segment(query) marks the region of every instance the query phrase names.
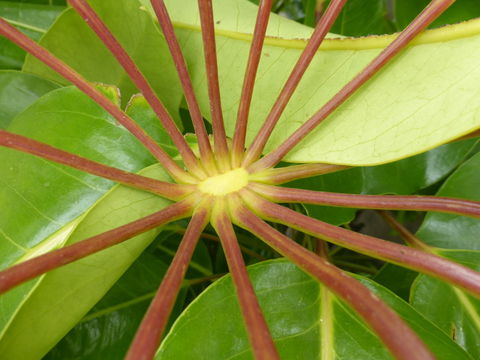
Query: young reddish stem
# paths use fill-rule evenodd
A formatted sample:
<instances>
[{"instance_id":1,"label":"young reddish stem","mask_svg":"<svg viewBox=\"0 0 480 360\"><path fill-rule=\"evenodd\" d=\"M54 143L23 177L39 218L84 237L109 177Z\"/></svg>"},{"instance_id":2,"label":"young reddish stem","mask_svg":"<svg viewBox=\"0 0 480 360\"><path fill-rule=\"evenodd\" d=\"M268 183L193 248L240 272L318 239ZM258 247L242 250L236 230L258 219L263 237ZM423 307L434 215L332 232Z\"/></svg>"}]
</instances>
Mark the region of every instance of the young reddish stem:
<instances>
[{"instance_id":1,"label":"young reddish stem","mask_svg":"<svg viewBox=\"0 0 480 360\"><path fill-rule=\"evenodd\" d=\"M208 210L203 206L196 209L188 226L185 234L154 298L151 303L147 312L144 317L126 356L125 360L148 360L153 359L156 351L160 343L162 335L166 327L170 314L172 310L193 253L199 238L208 220Z\"/></svg>"},{"instance_id":2,"label":"young reddish stem","mask_svg":"<svg viewBox=\"0 0 480 360\"><path fill-rule=\"evenodd\" d=\"M397 359L412 360L419 360L434 359L434 357L415 333L406 325L402 319L381 300L357 280L353 279L321 257L311 252L271 227L243 206L238 206L234 216L237 223L267 243L280 253L292 261L298 266L321 282L355 310L371 327L391 352Z\"/></svg>"},{"instance_id":3,"label":"young reddish stem","mask_svg":"<svg viewBox=\"0 0 480 360\"><path fill-rule=\"evenodd\" d=\"M248 188L275 202L294 202L318 205L324 205L366 209L426 211L432 211L448 213L480 218L480 202L453 198L428 196L408 195L365 195L334 193L282 187L251 183Z\"/></svg>"},{"instance_id":4,"label":"young reddish stem","mask_svg":"<svg viewBox=\"0 0 480 360\"><path fill-rule=\"evenodd\" d=\"M270 202L256 195L248 190L244 190L241 195L249 205L265 219L286 225L313 236L346 248L417 271L433 276L465 290L480 298L480 273L456 263L428 253L373 237L348 230L303 215L285 207Z\"/></svg>"},{"instance_id":5,"label":"young reddish stem","mask_svg":"<svg viewBox=\"0 0 480 360\"><path fill-rule=\"evenodd\" d=\"M276 349L267 324L264 318L254 290L247 273L246 268L231 221L228 214L218 206L212 215L212 224L217 232L221 240L225 255L232 277L235 286L241 309L246 325L247 331L255 359L262 360L269 360L280 359Z\"/></svg>"},{"instance_id":6,"label":"young reddish stem","mask_svg":"<svg viewBox=\"0 0 480 360\"><path fill-rule=\"evenodd\" d=\"M157 180L121 170L116 168L105 165L53 147L43 143L15 134L0 129L0 145L9 148L21 151L27 153L95 175L135 188L151 192L171 200L177 200L194 191L195 187L192 185L186 185L174 184Z\"/></svg>"},{"instance_id":7,"label":"young reddish stem","mask_svg":"<svg viewBox=\"0 0 480 360\"><path fill-rule=\"evenodd\" d=\"M260 261L265 261L266 259L265 257L248 248L244 246L240 245L240 248L242 252L243 253L259 260ZM201 234L200 238L207 240L218 242L220 242L220 239L216 236L205 232ZM169 229L176 233L181 234L185 234L185 229L182 227L177 227L179 228Z\"/></svg>"},{"instance_id":8,"label":"young reddish stem","mask_svg":"<svg viewBox=\"0 0 480 360\"><path fill-rule=\"evenodd\" d=\"M397 54L416 36L447 9L455 0L433 0L399 35L394 41L377 56L374 60L335 95L316 113L306 122L301 126L273 151L253 164L249 168L249 172L256 172L266 168L273 167L284 158L286 154L317 127L320 123L349 98L349 97L375 74ZM255 156L250 156L248 160L254 160L260 156L260 152L255 149Z\"/></svg>"},{"instance_id":9,"label":"young reddish stem","mask_svg":"<svg viewBox=\"0 0 480 360\"><path fill-rule=\"evenodd\" d=\"M206 173L201 169L193 152L190 148L165 107L156 94L147 80L143 75L129 55L100 18L85 0L69 0L70 4L85 21L85 22L97 35L121 65L134 83L141 92L159 118L162 124L181 154L187 168L199 178L204 178Z\"/></svg>"},{"instance_id":10,"label":"young reddish stem","mask_svg":"<svg viewBox=\"0 0 480 360\"><path fill-rule=\"evenodd\" d=\"M393 229L398 232L402 239L410 246L424 251L431 252L432 248L424 243L410 232L410 231L395 219L389 212L385 211L376 211L391 227Z\"/></svg>"},{"instance_id":11,"label":"young reddish stem","mask_svg":"<svg viewBox=\"0 0 480 360\"><path fill-rule=\"evenodd\" d=\"M214 141L214 148L219 167L224 171L230 169L230 164L229 153L222 111L220 90L219 85L217 57L216 54L216 47L213 12L211 0L198 0L198 4L200 17L203 43L207 77L208 88L212 121L212 125Z\"/></svg>"},{"instance_id":12,"label":"young reddish stem","mask_svg":"<svg viewBox=\"0 0 480 360\"><path fill-rule=\"evenodd\" d=\"M113 246L142 233L170 222L187 216L191 213L192 207L192 201L187 200L183 200L151 215L122 226L60 249L52 251L11 267L0 272L0 295L16 286L47 272Z\"/></svg>"},{"instance_id":13,"label":"young reddish stem","mask_svg":"<svg viewBox=\"0 0 480 360\"><path fill-rule=\"evenodd\" d=\"M196 182L195 178L186 173L178 164L173 161L167 153L163 151L159 145L148 135L127 115L112 102L103 94L74 70L45 49L37 44L27 36L0 18L0 34L16 44L43 62L77 87L114 117L117 121L130 131L158 160L174 178L180 181L188 183L192 183Z\"/></svg>"},{"instance_id":14,"label":"young reddish stem","mask_svg":"<svg viewBox=\"0 0 480 360\"><path fill-rule=\"evenodd\" d=\"M215 165L212 150L201 112L199 106L188 71L187 66L177 39L174 30L171 20L163 0L151 0L151 3L163 32L172 57L183 88L186 101L191 115L192 121L198 141L199 149L202 162L210 176L216 173Z\"/></svg>"},{"instance_id":15,"label":"young reddish stem","mask_svg":"<svg viewBox=\"0 0 480 360\"><path fill-rule=\"evenodd\" d=\"M274 128L312 60L325 37L335 21L347 0L332 0L323 16L317 24L315 30L302 53L277 99L261 128L247 151L242 165L246 167L259 158Z\"/></svg>"},{"instance_id":16,"label":"young reddish stem","mask_svg":"<svg viewBox=\"0 0 480 360\"><path fill-rule=\"evenodd\" d=\"M272 5L272 0L262 0L259 5L255 28L252 43L250 49L248 61L237 115L237 118L232 147L232 164L233 168L239 167L243 159L245 144L245 140L249 114L255 80L260 60L267 27L269 19L270 12Z\"/></svg>"},{"instance_id":17,"label":"young reddish stem","mask_svg":"<svg viewBox=\"0 0 480 360\"><path fill-rule=\"evenodd\" d=\"M250 174L250 178L252 181L261 182L269 184L281 184L296 180L330 173L347 169L349 168L348 166L318 163L316 164L309 164L295 165L279 168L273 168Z\"/></svg>"}]
</instances>

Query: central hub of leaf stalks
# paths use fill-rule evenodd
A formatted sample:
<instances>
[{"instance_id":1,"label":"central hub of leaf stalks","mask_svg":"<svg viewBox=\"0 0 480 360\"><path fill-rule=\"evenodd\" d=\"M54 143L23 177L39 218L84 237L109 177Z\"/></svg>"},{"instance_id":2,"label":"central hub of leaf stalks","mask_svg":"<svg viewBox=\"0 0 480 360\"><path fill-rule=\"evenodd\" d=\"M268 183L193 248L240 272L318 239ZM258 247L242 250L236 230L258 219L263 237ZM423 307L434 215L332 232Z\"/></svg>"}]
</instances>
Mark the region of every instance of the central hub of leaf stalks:
<instances>
[{"instance_id":1,"label":"central hub of leaf stalks","mask_svg":"<svg viewBox=\"0 0 480 360\"><path fill-rule=\"evenodd\" d=\"M229 194L237 191L241 189L247 185L249 176L247 171L243 168L239 168L234 170L233 170L226 173L208 178L200 183L198 185L200 190L205 193L216 196L221 196Z\"/></svg>"}]
</instances>

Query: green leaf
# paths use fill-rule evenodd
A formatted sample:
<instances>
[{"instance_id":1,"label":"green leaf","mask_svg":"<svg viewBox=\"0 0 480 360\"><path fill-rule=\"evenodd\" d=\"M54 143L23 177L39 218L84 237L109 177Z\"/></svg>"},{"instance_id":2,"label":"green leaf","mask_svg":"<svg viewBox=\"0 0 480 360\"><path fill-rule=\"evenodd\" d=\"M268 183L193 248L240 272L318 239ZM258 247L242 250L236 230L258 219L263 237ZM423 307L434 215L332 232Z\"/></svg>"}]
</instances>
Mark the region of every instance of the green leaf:
<instances>
[{"instance_id":1,"label":"green leaf","mask_svg":"<svg viewBox=\"0 0 480 360\"><path fill-rule=\"evenodd\" d=\"M348 193L360 193L364 184L363 178L360 175L361 169L351 169L336 173L328 174L315 177L298 180L285 185L290 187L314 190L319 191L324 191ZM345 208L324 206L320 206L304 204L309 216L328 222L335 225L340 225L348 223L355 217L356 209Z\"/></svg>"},{"instance_id":2,"label":"green leaf","mask_svg":"<svg viewBox=\"0 0 480 360\"><path fill-rule=\"evenodd\" d=\"M478 100L480 73L476 60L480 53L480 19L432 31L418 38L415 45L406 50L338 110L283 160L294 162L322 162L352 165L372 165L392 161L422 152L459 137L480 127ZM325 41L322 49L314 60L287 108L265 151L272 151L292 132L315 112L392 40L392 35L357 39L330 39ZM216 23L220 22L217 40L221 90L227 133L233 133L249 47L249 37L243 33L253 31L245 23L236 21L250 11L251 3L231 0L215 2L220 12L216 15ZM294 33L287 20L276 22L279 34L291 34L285 38L267 39L256 83L248 133L248 142L256 134L272 105L291 68L305 45L305 41L287 39L302 36L300 32ZM204 66L201 56L201 38L195 12L194 1L169 1L169 6L188 60L204 116L209 117L209 107L206 87ZM229 15L223 11L228 7Z\"/></svg>"},{"instance_id":3,"label":"green leaf","mask_svg":"<svg viewBox=\"0 0 480 360\"><path fill-rule=\"evenodd\" d=\"M33 75L15 71L4 71L0 71L0 128L6 128L12 119L19 113L25 109L34 102L41 96L59 87L56 84Z\"/></svg>"},{"instance_id":4,"label":"green leaf","mask_svg":"<svg viewBox=\"0 0 480 360\"><path fill-rule=\"evenodd\" d=\"M286 184L286 186L321 191L372 194L412 194L431 185L436 183L444 177L463 161L477 142L474 138L442 146L412 157L387 164L377 166L352 168L339 172L296 181ZM353 220L356 210L345 208L309 205L305 205L309 215L321 220L337 225L345 224Z\"/></svg>"},{"instance_id":5,"label":"green leaf","mask_svg":"<svg viewBox=\"0 0 480 360\"><path fill-rule=\"evenodd\" d=\"M480 16L480 8L477 0L458 0L453 3L449 9L430 25L433 27L438 27L447 24L451 24L475 18ZM396 22L400 28L404 28L424 7L428 5L429 0L395 0L395 8Z\"/></svg>"},{"instance_id":6,"label":"green leaf","mask_svg":"<svg viewBox=\"0 0 480 360\"><path fill-rule=\"evenodd\" d=\"M42 359L48 360L61 359L94 359L115 360L123 358L146 311L167 268L166 264L153 255L151 251L145 251L107 293L75 327Z\"/></svg>"},{"instance_id":7,"label":"green leaf","mask_svg":"<svg viewBox=\"0 0 480 360\"><path fill-rule=\"evenodd\" d=\"M331 32L350 36L365 36L375 34L384 34L391 33L397 30L392 20L393 14L389 14L389 9L386 0L371 0L367 1L361 0L349 0L344 6L333 26L330 30ZM326 1L328 4L330 1Z\"/></svg>"},{"instance_id":8,"label":"green leaf","mask_svg":"<svg viewBox=\"0 0 480 360\"><path fill-rule=\"evenodd\" d=\"M266 262L249 267L249 273L281 357L285 359L308 359L319 358L322 354L341 359L392 359L386 349L366 325L346 305L313 279L285 260ZM226 276L212 285L189 306L174 324L156 356L156 360L177 359L248 359L252 358L242 319L230 276ZM468 355L442 332L395 295L369 280L357 277L399 313L418 333L439 359L469 359ZM322 342L330 347L321 350Z\"/></svg>"},{"instance_id":9,"label":"green leaf","mask_svg":"<svg viewBox=\"0 0 480 360\"><path fill-rule=\"evenodd\" d=\"M138 0L97 0L89 2L125 48L149 81L174 117L178 117L178 108L182 97L181 88L167 46L161 33L148 14L142 9ZM124 100L128 100L133 94L138 92L125 72L93 32L72 8L63 14L41 40L40 44L48 49L79 72L89 80L114 85L120 88ZM30 55L25 62L24 70L56 81L65 84L65 80Z\"/></svg>"},{"instance_id":10,"label":"green leaf","mask_svg":"<svg viewBox=\"0 0 480 360\"><path fill-rule=\"evenodd\" d=\"M411 301L412 306L437 325L447 334L471 354L472 358L476 359L480 358L480 349L478 345L480 342L480 300L471 296L464 292L446 283L425 275L420 275L414 283L412 288ZM452 260L460 263L478 271L480 270L480 251L452 250L441 250L440 254Z\"/></svg>"},{"instance_id":11,"label":"green leaf","mask_svg":"<svg viewBox=\"0 0 480 360\"><path fill-rule=\"evenodd\" d=\"M256 17L258 8L253 4L245 0L215 0L214 3L215 28L218 34L234 33L240 37L247 39L243 35L251 33L255 25ZM198 3L194 0L185 0L181 2L173 0L167 0L166 3L169 13L177 28L190 28L196 30L200 28L200 21L198 11ZM291 39L307 38L312 34L313 29L275 14L271 14L266 36ZM155 19L155 16L149 0L139 0Z\"/></svg>"},{"instance_id":12,"label":"green leaf","mask_svg":"<svg viewBox=\"0 0 480 360\"><path fill-rule=\"evenodd\" d=\"M480 240L478 236L480 232L480 220L457 215L433 213L428 213L423 223L416 235L425 242L436 247L455 249L461 249L480 250ZM443 185L436 195L441 196L454 197L480 201L480 173L478 170L480 167L480 153L477 153L454 172Z\"/></svg>"},{"instance_id":13,"label":"green leaf","mask_svg":"<svg viewBox=\"0 0 480 360\"><path fill-rule=\"evenodd\" d=\"M0 170L2 174L0 196L1 209L16 207L8 216L0 218L0 269L39 254L86 238L149 214L164 207L168 202L153 195L121 186L113 186L113 182L8 149L0 149ZM121 275L156 235L156 231L151 231L130 241L57 270L14 289L0 298L0 352L4 357L14 359L37 359L44 354L79 321ZM50 92L22 113L11 123L9 130L50 144L100 162L130 171L137 171L154 163L153 159L134 137L121 127L100 107L73 87L67 87ZM166 174L155 165L143 171L144 175L167 180ZM116 89L104 87L104 91L116 102L120 102Z\"/></svg>"},{"instance_id":14,"label":"green leaf","mask_svg":"<svg viewBox=\"0 0 480 360\"><path fill-rule=\"evenodd\" d=\"M34 40L38 40L44 34L60 13L64 10L64 6L55 6L51 3L39 4L35 2L28 2L0 1L0 16L12 24L25 33ZM25 52L21 49L3 37L0 37L0 69L21 69L25 56Z\"/></svg>"},{"instance_id":15,"label":"green leaf","mask_svg":"<svg viewBox=\"0 0 480 360\"><path fill-rule=\"evenodd\" d=\"M472 150L475 145L478 141L474 139L471 139L443 145L421 154L394 162L382 165L370 167L362 167L358 171L363 179L363 184L362 193L369 194L413 194L436 183L442 179L459 165ZM355 172L355 169L348 171Z\"/></svg>"}]
</instances>

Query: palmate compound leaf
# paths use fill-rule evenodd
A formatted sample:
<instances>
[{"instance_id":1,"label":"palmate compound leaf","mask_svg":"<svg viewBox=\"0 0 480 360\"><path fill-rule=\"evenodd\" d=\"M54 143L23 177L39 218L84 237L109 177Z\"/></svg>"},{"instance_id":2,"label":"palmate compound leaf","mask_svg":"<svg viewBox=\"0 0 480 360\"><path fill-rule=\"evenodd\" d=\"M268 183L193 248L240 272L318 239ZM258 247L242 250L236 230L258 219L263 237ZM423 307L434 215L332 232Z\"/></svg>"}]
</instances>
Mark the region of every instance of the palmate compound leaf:
<instances>
[{"instance_id":1,"label":"palmate compound leaf","mask_svg":"<svg viewBox=\"0 0 480 360\"><path fill-rule=\"evenodd\" d=\"M480 127L480 107L477 99L479 94L480 70L477 65L480 54L480 19L431 31L419 37L414 44L370 81L295 149L284 160L295 162L323 162L353 165L370 165L388 162L424 151L472 131ZM332 96L392 40L394 36L378 36L356 39L330 39L325 41L284 113L267 146L267 151L272 150ZM218 10L215 20L221 30L217 34L217 42L221 89L227 132L230 136L234 128L246 61L250 45L245 32L251 33L252 29L237 20L240 15L248 12L253 5L241 0L213 1ZM255 86L247 142L251 140L262 124L289 72L305 45L305 40L286 40L302 36L302 32L292 33L288 20L274 21L270 34L291 33L285 38L271 38L266 41ZM204 115L208 117L209 109L202 56L200 29L192 14L197 11L194 0L167 2L188 60Z\"/></svg>"},{"instance_id":2,"label":"palmate compound leaf","mask_svg":"<svg viewBox=\"0 0 480 360\"><path fill-rule=\"evenodd\" d=\"M284 160L295 162L323 162L353 165L375 165L414 155L466 134L480 127L480 118L478 101L480 74L476 59L480 56L480 19L439 29L420 36L415 43L366 85L312 134ZM351 39L330 39L326 41L311 65L285 112L266 149L271 150L277 146L357 73L394 38L390 35ZM216 0L214 4L221 92L227 132L230 137L233 132L246 62L250 45L250 36L255 22L256 6L245 0ZM312 29L276 15L272 15L254 92L247 142L251 141L263 122L290 70L304 47ZM125 77L106 50L72 11L66 11L40 42L71 64L90 79L115 84L125 81ZM210 114L202 51L197 2L193 0L178 1L168 0L167 5L186 56L204 117L209 118ZM162 79L169 71L158 72L159 66L151 57L160 56L165 62L168 55L161 48L143 45L141 38L157 38L159 30L140 26L142 33L136 33L139 26L131 25L129 32L134 31L136 35L128 38L126 45L154 85L159 82L163 87L157 89L162 96L170 96L164 87L177 89L172 76ZM155 19L148 0L116 1L113 12L102 11L109 1L91 0L91 4L100 12L107 23L111 23L111 30L123 41L126 32L124 24L135 18L147 22L145 12ZM37 74L53 76L29 56L24 69Z\"/></svg>"},{"instance_id":3,"label":"palmate compound leaf","mask_svg":"<svg viewBox=\"0 0 480 360\"><path fill-rule=\"evenodd\" d=\"M353 312L320 284L288 261L282 259L260 263L249 267L249 273L281 357L285 359L336 359L391 359L390 355L378 339ZM226 276L212 285L189 306L174 324L157 354L156 360L179 359L252 359L250 349L230 276ZM427 320L406 303L387 290L365 278L357 277L366 285L398 312L415 330L439 359L472 359L445 334Z\"/></svg>"},{"instance_id":4,"label":"palmate compound leaf","mask_svg":"<svg viewBox=\"0 0 480 360\"><path fill-rule=\"evenodd\" d=\"M0 195L1 209L16 207L14 211L0 218L0 267L5 268L17 262L54 248L78 241L162 209L168 202L150 194L121 186L115 186L112 182L8 149L0 149L2 184ZM115 282L156 235L159 231L151 231L130 241L55 271L12 290L0 298L0 354L7 359L36 359L42 356L75 325ZM96 104L74 88L66 87L49 93L13 120L9 130L106 164L167 181L165 173L156 165L150 166L155 161L132 135L119 125ZM117 90L111 87L103 87L105 93L109 95L115 102L119 102Z\"/></svg>"}]
</instances>

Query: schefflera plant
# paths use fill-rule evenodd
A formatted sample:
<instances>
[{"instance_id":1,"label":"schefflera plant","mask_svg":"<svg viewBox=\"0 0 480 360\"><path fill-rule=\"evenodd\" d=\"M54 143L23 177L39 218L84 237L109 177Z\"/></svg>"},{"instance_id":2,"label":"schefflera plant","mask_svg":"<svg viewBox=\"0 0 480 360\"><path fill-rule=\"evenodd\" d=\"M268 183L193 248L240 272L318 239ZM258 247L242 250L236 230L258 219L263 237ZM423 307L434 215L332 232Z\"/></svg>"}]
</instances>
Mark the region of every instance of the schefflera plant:
<instances>
[{"instance_id":1,"label":"schefflera plant","mask_svg":"<svg viewBox=\"0 0 480 360\"><path fill-rule=\"evenodd\" d=\"M51 53L31 40L4 20L0 19L0 34L20 46L77 87L108 113L143 145L163 168L166 175L157 168L138 174L105 165L9 131L0 130L0 145L98 176L153 195L161 210L147 216L56 250L40 247L0 273L0 292L14 294L4 301L11 304L29 300L16 290L33 283L20 284L66 265L108 249L138 235L180 219L191 219L174 257L126 355L126 359L152 359L156 353L197 242L204 228L210 223L219 236L235 287L253 355L259 359L276 359L280 357L249 278L235 233L235 226L243 228L262 240L325 286L355 311L378 336L393 356L399 359L432 359L443 354L435 354L405 322L402 318L364 285L329 262L325 241L435 277L476 297L480 297L480 273L446 259L401 228L410 246L399 245L328 224L278 204L283 203L300 203L372 209L435 211L480 218L480 203L461 199L424 196L382 196L330 193L277 186L284 183L344 169L343 165L317 163L277 167L282 160L297 161L301 155L288 156L330 115L375 76L381 82L381 70L422 31L455 1L451 0L433 0L391 43L317 111L275 146L267 145L270 137L314 56L322 56L317 51L347 0L333 0L326 9L265 120L251 140L247 142L249 119L256 116L251 104L272 4L271 0L260 1L232 138L227 137L220 91L213 8L210 0L198 0L210 113L204 115L212 121L212 137L207 132L182 51L163 0L150 1L175 65L190 113L198 145L198 155L192 149L146 78L109 29L85 0L69 0L70 4L93 30L121 65L152 108L180 155L182 162L178 162L126 113L122 110L110 88L95 86ZM317 252L310 251L271 226L269 222L282 224L319 239ZM23 354L26 359L40 357L49 348L12 350L16 345L12 341L0 349L2 354ZM74 223L56 237L61 238L75 227ZM479 126L473 123L463 133L473 131Z\"/></svg>"}]
</instances>

